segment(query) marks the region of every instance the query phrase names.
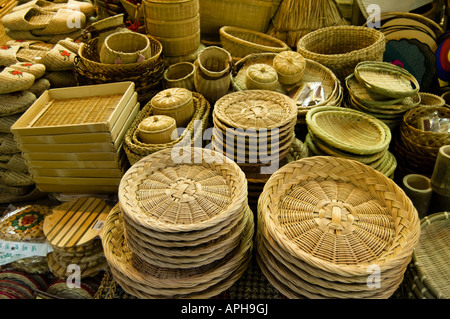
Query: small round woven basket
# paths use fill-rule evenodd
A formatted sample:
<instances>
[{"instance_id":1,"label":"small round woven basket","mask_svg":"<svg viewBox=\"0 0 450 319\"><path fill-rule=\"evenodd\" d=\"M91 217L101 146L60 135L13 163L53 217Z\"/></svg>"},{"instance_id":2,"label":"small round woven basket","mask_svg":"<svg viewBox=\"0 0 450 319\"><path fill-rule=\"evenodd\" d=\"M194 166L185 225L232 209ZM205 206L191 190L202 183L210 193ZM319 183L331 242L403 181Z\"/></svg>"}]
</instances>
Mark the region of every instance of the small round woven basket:
<instances>
[{"instance_id":1,"label":"small round woven basket","mask_svg":"<svg viewBox=\"0 0 450 319\"><path fill-rule=\"evenodd\" d=\"M418 215L411 201L397 184L376 170L356 161L341 158L325 156L313 156L286 164L269 178L258 201L257 247L259 264L271 283L293 298L389 298L399 286L419 239L420 227ZM372 274L371 267L376 267L381 280L380 287L370 287L368 277Z\"/></svg>"},{"instance_id":2,"label":"small round woven basket","mask_svg":"<svg viewBox=\"0 0 450 319\"><path fill-rule=\"evenodd\" d=\"M151 50L151 46L148 36L134 32L116 32L107 36L101 48L99 57L101 63L110 64L128 64L142 62L148 59L152 56Z\"/></svg>"},{"instance_id":3,"label":"small round woven basket","mask_svg":"<svg viewBox=\"0 0 450 319\"><path fill-rule=\"evenodd\" d=\"M297 44L297 51L306 58L316 61L330 68L343 83L344 79L353 72L355 67L360 61L382 61L385 48L385 37L383 33L373 28L358 26L346 26L332 26L318 29L307 34L300 39Z\"/></svg>"},{"instance_id":4,"label":"small round woven basket","mask_svg":"<svg viewBox=\"0 0 450 319\"><path fill-rule=\"evenodd\" d=\"M261 32L232 26L224 26L219 29L221 46L229 52L234 59L240 59L252 53L263 53L267 52L278 53L284 51L291 50L285 42Z\"/></svg>"},{"instance_id":5,"label":"small round woven basket","mask_svg":"<svg viewBox=\"0 0 450 319\"><path fill-rule=\"evenodd\" d=\"M191 91L195 91L194 81L194 77L195 65L190 62L177 62L179 63L172 64L167 67L164 73L164 84L165 88L175 88L175 87L187 89Z\"/></svg>"}]
</instances>

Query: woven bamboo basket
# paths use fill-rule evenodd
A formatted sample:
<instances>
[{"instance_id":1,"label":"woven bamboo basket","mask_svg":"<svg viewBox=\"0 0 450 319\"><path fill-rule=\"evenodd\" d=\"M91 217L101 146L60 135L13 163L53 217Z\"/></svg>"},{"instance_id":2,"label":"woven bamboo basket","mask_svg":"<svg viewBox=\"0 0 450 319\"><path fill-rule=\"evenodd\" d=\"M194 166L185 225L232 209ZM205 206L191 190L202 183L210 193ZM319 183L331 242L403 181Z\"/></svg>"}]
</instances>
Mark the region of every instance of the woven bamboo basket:
<instances>
[{"instance_id":1,"label":"woven bamboo basket","mask_svg":"<svg viewBox=\"0 0 450 319\"><path fill-rule=\"evenodd\" d=\"M162 51L162 44L155 38L147 35L150 42L151 57L141 62L126 64L109 64L101 63L99 55L101 53L97 50L99 38L95 38L86 43L82 43L78 52L79 60L79 64L86 70L94 74L98 74L107 77L114 77L130 75L136 75L141 74L154 66L161 57Z\"/></svg>"},{"instance_id":2,"label":"woven bamboo basket","mask_svg":"<svg viewBox=\"0 0 450 319\"><path fill-rule=\"evenodd\" d=\"M315 108L309 111L306 116L306 122L309 130L319 139L336 148L353 154L362 155L368 155L378 153L387 149L391 140L392 136L390 129L381 121L362 112L350 109L323 106Z\"/></svg>"},{"instance_id":3,"label":"woven bamboo basket","mask_svg":"<svg viewBox=\"0 0 450 319\"><path fill-rule=\"evenodd\" d=\"M175 119L177 127L186 127L191 120L194 113L194 105L192 92L186 89L182 88L170 88L162 91L158 93L152 98L150 102L152 106L153 113L156 115L164 115L169 116Z\"/></svg>"},{"instance_id":4,"label":"woven bamboo basket","mask_svg":"<svg viewBox=\"0 0 450 319\"><path fill-rule=\"evenodd\" d=\"M448 233L449 229L450 214L447 212L440 212L424 217L421 221L421 233L418 244L413 253L409 270L411 273L413 281L409 286L418 299L446 299L450 298L450 293L448 283L444 278L448 277L449 272L446 261L449 253L447 242L450 237Z\"/></svg>"},{"instance_id":5,"label":"woven bamboo basket","mask_svg":"<svg viewBox=\"0 0 450 319\"><path fill-rule=\"evenodd\" d=\"M164 73L164 84L165 88L175 88L173 87L183 88L187 89L191 91L195 91L194 81L194 77L195 65L190 62L177 62L179 63L172 64L167 67Z\"/></svg>"},{"instance_id":6,"label":"woven bamboo basket","mask_svg":"<svg viewBox=\"0 0 450 319\"><path fill-rule=\"evenodd\" d=\"M169 143L172 139L171 140L172 133L176 128L176 123L175 119L169 116L161 115L155 115L145 119L139 124L138 129L138 134L139 138L143 143L150 144L160 144Z\"/></svg>"},{"instance_id":7,"label":"woven bamboo basket","mask_svg":"<svg viewBox=\"0 0 450 319\"><path fill-rule=\"evenodd\" d=\"M229 51L233 58L240 59L252 53L263 53L267 52L278 53L284 51L291 50L285 43L278 39L270 36L264 33L242 28L231 26L225 26L220 29L220 38L221 46L228 51Z\"/></svg>"},{"instance_id":8,"label":"woven bamboo basket","mask_svg":"<svg viewBox=\"0 0 450 319\"><path fill-rule=\"evenodd\" d=\"M443 97L430 93L424 92L420 92L421 100L420 104L421 106L440 107L444 107L446 103Z\"/></svg>"},{"instance_id":9,"label":"woven bamboo basket","mask_svg":"<svg viewBox=\"0 0 450 319\"><path fill-rule=\"evenodd\" d=\"M244 2L237 0L200 0L201 29L203 34L215 36L219 36L220 28L224 26L234 26L265 33L266 32L272 18L280 5L281 0L248 0Z\"/></svg>"},{"instance_id":10,"label":"woven bamboo basket","mask_svg":"<svg viewBox=\"0 0 450 319\"><path fill-rule=\"evenodd\" d=\"M106 37L99 54L100 62L106 64L133 64L145 61L152 57L152 47L149 38L145 35L134 32L118 32L110 34Z\"/></svg>"},{"instance_id":11,"label":"woven bamboo basket","mask_svg":"<svg viewBox=\"0 0 450 319\"><path fill-rule=\"evenodd\" d=\"M178 21L192 18L196 16L199 12L199 0L177 0L173 1L161 0L142 0L144 15L147 19L165 21Z\"/></svg>"},{"instance_id":12,"label":"woven bamboo basket","mask_svg":"<svg viewBox=\"0 0 450 319\"><path fill-rule=\"evenodd\" d=\"M394 99L410 97L416 94L420 89L420 85L413 75L404 69L387 62L369 61L364 61L357 64L354 69L354 74L359 83L364 86L369 90L376 93L381 94Z\"/></svg>"},{"instance_id":13,"label":"woven bamboo basket","mask_svg":"<svg viewBox=\"0 0 450 319\"><path fill-rule=\"evenodd\" d=\"M246 85L249 90L255 89L260 90L273 90L279 85L278 78L278 74L273 67L266 64L253 64L247 68L246 75Z\"/></svg>"},{"instance_id":14,"label":"woven bamboo basket","mask_svg":"<svg viewBox=\"0 0 450 319\"><path fill-rule=\"evenodd\" d=\"M126 292L139 298L150 299L158 299L165 298L178 299L209 298L217 295L231 286L238 280L248 266L252 254L253 244L253 223L248 226L239 246L230 254L212 265L194 268L185 272L147 265L141 261L134 260L124 237L123 221L119 205L115 205L106 223L103 239L107 261L114 278Z\"/></svg>"},{"instance_id":15,"label":"woven bamboo basket","mask_svg":"<svg viewBox=\"0 0 450 319\"><path fill-rule=\"evenodd\" d=\"M305 71L306 65L306 59L302 55L297 52L293 51L283 51L278 54L274 57L273 66L277 72L280 83L287 85L292 85L300 82L302 78Z\"/></svg>"},{"instance_id":16,"label":"woven bamboo basket","mask_svg":"<svg viewBox=\"0 0 450 319\"><path fill-rule=\"evenodd\" d=\"M361 296L369 298L386 298L393 294L400 284L420 235L419 219L412 203L399 186L382 174L367 166L355 161L332 157L315 156L287 164L269 178L258 201L258 235L257 240L259 263L271 283L289 293L290 297L337 298L347 298ZM380 288L369 288L367 284L368 267L375 264L379 266L383 284ZM282 273L275 270L283 264L291 266L281 267ZM260 249L261 244L265 245L266 251ZM361 226L364 230L359 232Z\"/></svg>"},{"instance_id":17,"label":"woven bamboo basket","mask_svg":"<svg viewBox=\"0 0 450 319\"><path fill-rule=\"evenodd\" d=\"M147 18L145 21L146 29L147 33L153 36L167 38L176 38L185 37L194 34L200 30L200 16L198 13L196 16L183 20L165 21L167 20L152 20Z\"/></svg>"},{"instance_id":18,"label":"woven bamboo basket","mask_svg":"<svg viewBox=\"0 0 450 319\"><path fill-rule=\"evenodd\" d=\"M435 159L439 150L439 148L450 143L450 139L448 131L434 132L418 125L427 125L427 122L423 123L421 119L425 118L425 121L429 121L430 114L437 112L438 117L444 119L450 119L450 109L446 107L440 107L418 106L405 113L401 127L401 133L402 139L405 144L405 146L413 152L421 153L423 151L428 154L430 159ZM414 144L410 143L411 140Z\"/></svg>"},{"instance_id":19,"label":"woven bamboo basket","mask_svg":"<svg viewBox=\"0 0 450 319\"><path fill-rule=\"evenodd\" d=\"M154 36L162 45L164 54L168 56L181 56L190 54L196 51L200 45L201 41L200 30L195 33L187 36L174 38L162 37Z\"/></svg>"},{"instance_id":20,"label":"woven bamboo basket","mask_svg":"<svg viewBox=\"0 0 450 319\"><path fill-rule=\"evenodd\" d=\"M385 48L385 38L383 33L375 29L357 26L332 26L313 31L300 38L297 44L297 51L306 58L316 61L330 68L342 82L347 76L353 73L355 66L362 61L382 61Z\"/></svg>"},{"instance_id":21,"label":"woven bamboo basket","mask_svg":"<svg viewBox=\"0 0 450 319\"><path fill-rule=\"evenodd\" d=\"M149 145L141 142L138 137L138 125L147 117L153 115L153 111L150 102L147 103L138 114L135 120L126 133L124 147L128 160L132 165L142 158L153 153L166 148L171 148L175 146L181 146L194 145L203 139L203 133L206 129L208 125L208 119L210 111L210 103L200 94L193 91L194 109L194 113L191 120L185 129L182 131L177 139L165 144L157 144Z\"/></svg>"}]
</instances>

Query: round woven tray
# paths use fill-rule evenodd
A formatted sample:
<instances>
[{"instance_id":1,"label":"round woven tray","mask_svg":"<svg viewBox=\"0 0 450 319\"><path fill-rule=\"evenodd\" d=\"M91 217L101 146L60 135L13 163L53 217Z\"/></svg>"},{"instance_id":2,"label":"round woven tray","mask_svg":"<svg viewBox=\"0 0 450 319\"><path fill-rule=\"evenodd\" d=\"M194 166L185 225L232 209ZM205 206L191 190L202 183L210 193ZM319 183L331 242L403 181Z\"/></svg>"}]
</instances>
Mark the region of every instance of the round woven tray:
<instances>
[{"instance_id":1,"label":"round woven tray","mask_svg":"<svg viewBox=\"0 0 450 319\"><path fill-rule=\"evenodd\" d=\"M229 288L244 272L250 260L253 246L252 240L254 226L252 217L241 237L240 245L224 258L209 265L180 271L147 265L138 260L134 260L124 237L123 221L120 208L117 204L112 210L106 221L103 239L106 257L112 273L115 279L126 292L140 298L210 298Z\"/></svg>"},{"instance_id":2,"label":"round woven tray","mask_svg":"<svg viewBox=\"0 0 450 319\"><path fill-rule=\"evenodd\" d=\"M247 195L245 177L241 169L233 162L221 154L199 148L193 148L182 154L172 153L172 149L163 150L145 157L131 167L122 178L119 187L119 200L123 213L130 219L148 229L161 232L186 232L204 230L225 221L236 212L242 209Z\"/></svg>"},{"instance_id":3,"label":"round woven tray","mask_svg":"<svg viewBox=\"0 0 450 319\"><path fill-rule=\"evenodd\" d=\"M308 129L315 137L336 148L353 154L362 155L366 155L378 153L385 150L389 145L392 136L390 130L384 123L377 119L362 112L350 109L334 107L322 106L313 109L307 113L306 118Z\"/></svg>"},{"instance_id":4,"label":"round woven tray","mask_svg":"<svg viewBox=\"0 0 450 319\"><path fill-rule=\"evenodd\" d=\"M334 26L322 28L311 32L300 38L297 44L297 51L306 58L316 61L326 66L332 70L341 81L351 74L358 63L362 61L382 61L385 48L385 37L383 33L373 28L345 25L347 26Z\"/></svg>"},{"instance_id":5,"label":"round woven tray","mask_svg":"<svg viewBox=\"0 0 450 319\"><path fill-rule=\"evenodd\" d=\"M392 284L372 291L373 295L379 293L385 295L392 294L400 283L420 234L419 218L412 203L394 182L375 170L356 161L332 157L315 156L287 164L269 178L258 201L258 228L267 240L274 240L279 247L278 253L282 253L294 262L299 261L316 271L313 275L331 282L335 281L367 283L368 266L375 264L379 266L383 278L391 278Z\"/></svg>"}]
</instances>

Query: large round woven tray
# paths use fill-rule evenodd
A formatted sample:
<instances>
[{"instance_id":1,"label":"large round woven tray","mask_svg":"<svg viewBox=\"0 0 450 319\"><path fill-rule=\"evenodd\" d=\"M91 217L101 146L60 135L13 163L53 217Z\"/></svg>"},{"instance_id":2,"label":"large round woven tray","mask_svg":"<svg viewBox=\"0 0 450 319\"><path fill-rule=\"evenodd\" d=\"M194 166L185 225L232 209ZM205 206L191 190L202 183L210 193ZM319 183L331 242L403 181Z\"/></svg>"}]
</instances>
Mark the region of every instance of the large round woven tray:
<instances>
[{"instance_id":1,"label":"large round woven tray","mask_svg":"<svg viewBox=\"0 0 450 319\"><path fill-rule=\"evenodd\" d=\"M258 202L258 231L268 243L276 243L273 250L311 276L327 281L329 290L320 292L328 297L337 290L345 294L346 288L338 283L350 283L346 292L359 291L365 286L368 294L375 296L387 296L393 293L400 284L407 266L411 259L413 249L417 243L420 232L418 215L412 203L399 186L385 176L371 168L356 161L333 157L316 156L289 163L272 175L266 184ZM370 265L378 265L383 281L387 284L375 289L367 288L367 276ZM337 292L333 297L342 297ZM271 273L273 277L278 277L277 273ZM313 280L307 280L311 285Z\"/></svg>"},{"instance_id":2,"label":"large round woven tray","mask_svg":"<svg viewBox=\"0 0 450 319\"><path fill-rule=\"evenodd\" d=\"M362 155L374 154L386 150L391 140L391 134L390 130L384 123L377 119L362 112L351 109L323 106L312 109L306 114L306 122L309 130L315 136L328 144L336 148L353 154Z\"/></svg>"},{"instance_id":3,"label":"large round woven tray","mask_svg":"<svg viewBox=\"0 0 450 319\"><path fill-rule=\"evenodd\" d=\"M135 260L127 245L124 235L123 221L120 208L117 204L112 210L106 221L104 234L102 238L106 256L112 274L121 287L128 293L139 298L209 298L217 295L231 286L238 280L245 270L251 258L253 246L252 238L254 231L253 218L250 218L245 231L242 235L239 246L224 258L209 265L182 271L152 266Z\"/></svg>"},{"instance_id":4,"label":"large round woven tray","mask_svg":"<svg viewBox=\"0 0 450 319\"><path fill-rule=\"evenodd\" d=\"M439 212L425 217L421 221L421 233L418 244L414 250L412 262L412 271L416 272L417 280L415 282L419 281L423 286L418 297L442 299L450 299L450 287L448 284L448 279L450 275L450 270L448 266L448 261L450 253L449 245L450 235L450 212Z\"/></svg>"},{"instance_id":5,"label":"large round woven tray","mask_svg":"<svg viewBox=\"0 0 450 319\"><path fill-rule=\"evenodd\" d=\"M241 211L247 196L245 175L237 165L223 155L206 149L194 148L181 152L175 148L160 151L145 157L131 167L122 178L119 187L119 202L124 215L138 224L153 231L168 232L189 232L207 229L228 219L237 211Z\"/></svg>"},{"instance_id":6,"label":"large round woven tray","mask_svg":"<svg viewBox=\"0 0 450 319\"><path fill-rule=\"evenodd\" d=\"M318 29L307 34L300 39L297 44L297 51L306 58L316 61L326 66L332 70L341 81L351 74L358 63L362 61L382 61L385 48L385 37L383 33L373 28L358 26L332 26Z\"/></svg>"}]
</instances>

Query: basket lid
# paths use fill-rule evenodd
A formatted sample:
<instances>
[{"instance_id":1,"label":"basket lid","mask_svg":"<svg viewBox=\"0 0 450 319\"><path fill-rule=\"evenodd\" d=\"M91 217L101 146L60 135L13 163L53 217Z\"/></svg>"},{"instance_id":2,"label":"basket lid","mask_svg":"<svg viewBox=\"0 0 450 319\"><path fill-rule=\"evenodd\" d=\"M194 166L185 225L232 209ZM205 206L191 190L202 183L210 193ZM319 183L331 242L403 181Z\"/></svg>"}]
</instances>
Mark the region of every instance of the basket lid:
<instances>
[{"instance_id":1,"label":"basket lid","mask_svg":"<svg viewBox=\"0 0 450 319\"><path fill-rule=\"evenodd\" d=\"M450 212L439 212L431 215L427 216L421 220L421 232L419 241L413 253L413 260L414 266L418 273L424 286L433 294L435 298L450 299L450 287L447 280L443 279L448 278L450 271L448 260L450 253L449 243L450 239Z\"/></svg>"},{"instance_id":2,"label":"basket lid","mask_svg":"<svg viewBox=\"0 0 450 319\"><path fill-rule=\"evenodd\" d=\"M122 178L119 188L119 199L124 215L136 224L148 229L161 232L188 232L198 230L203 230L225 221L232 217L237 211L241 211L247 194L245 176L239 166L223 155L213 151L199 148L185 149L175 147L170 149L165 149L143 158L132 166Z\"/></svg>"},{"instance_id":3,"label":"basket lid","mask_svg":"<svg viewBox=\"0 0 450 319\"><path fill-rule=\"evenodd\" d=\"M416 78L406 70L400 67L387 62L367 61L362 61L355 68L354 73L359 83L365 86L369 90L376 93L384 95L391 98L403 98L411 96L418 92L420 88L420 86Z\"/></svg>"},{"instance_id":4,"label":"basket lid","mask_svg":"<svg viewBox=\"0 0 450 319\"><path fill-rule=\"evenodd\" d=\"M351 109L336 107L320 106L309 111L306 116L306 123L308 128L314 135L335 148L354 154L363 155L373 154L387 150L392 137L390 129L380 120L363 112Z\"/></svg>"},{"instance_id":5,"label":"basket lid","mask_svg":"<svg viewBox=\"0 0 450 319\"><path fill-rule=\"evenodd\" d=\"M175 127L176 123L175 119L169 116L165 115L154 115L146 118L142 120L143 121L139 124L138 128L140 132L149 133L155 133L163 131L165 131L170 128Z\"/></svg>"},{"instance_id":6,"label":"basket lid","mask_svg":"<svg viewBox=\"0 0 450 319\"><path fill-rule=\"evenodd\" d=\"M304 71L306 67L306 60L300 53L293 51L284 51L279 53L274 57L273 61L273 65L276 70L280 73L286 75L298 74Z\"/></svg>"},{"instance_id":7,"label":"basket lid","mask_svg":"<svg viewBox=\"0 0 450 319\"><path fill-rule=\"evenodd\" d=\"M176 109L192 102L192 92L187 89L183 88L168 88L156 94L151 100L151 104L153 108L167 110Z\"/></svg>"},{"instance_id":8,"label":"basket lid","mask_svg":"<svg viewBox=\"0 0 450 319\"><path fill-rule=\"evenodd\" d=\"M276 71L272 66L265 64L255 64L248 67L246 73L247 71L247 77L257 82L264 83L272 83L277 81L278 80L278 76Z\"/></svg>"},{"instance_id":9,"label":"basket lid","mask_svg":"<svg viewBox=\"0 0 450 319\"><path fill-rule=\"evenodd\" d=\"M296 120L297 116L297 107L293 100L281 93L265 90L245 90L238 92L230 93L219 99L215 104L213 112L214 116L227 125L232 128L236 128L249 129L247 128L265 129L280 128Z\"/></svg>"}]
</instances>

